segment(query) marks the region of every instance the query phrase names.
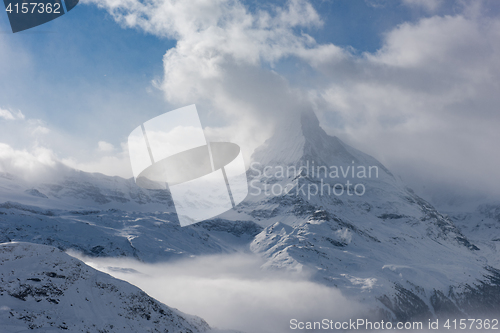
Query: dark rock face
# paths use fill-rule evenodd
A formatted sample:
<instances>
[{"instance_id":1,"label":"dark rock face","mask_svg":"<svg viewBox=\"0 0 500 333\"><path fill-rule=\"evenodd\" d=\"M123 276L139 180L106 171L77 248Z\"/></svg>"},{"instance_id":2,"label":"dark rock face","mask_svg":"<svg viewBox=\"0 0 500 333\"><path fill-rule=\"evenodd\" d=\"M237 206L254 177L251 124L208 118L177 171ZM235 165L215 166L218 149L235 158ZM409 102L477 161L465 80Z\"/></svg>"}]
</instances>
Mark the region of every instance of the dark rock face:
<instances>
[{"instance_id":1,"label":"dark rock face","mask_svg":"<svg viewBox=\"0 0 500 333\"><path fill-rule=\"evenodd\" d=\"M385 295L377 299L390 310L394 316L396 320L404 322L412 320L420 320L434 317L433 316L428 307L423 300L411 291L406 289L399 285L395 285L396 294L392 298Z\"/></svg>"},{"instance_id":2,"label":"dark rock face","mask_svg":"<svg viewBox=\"0 0 500 333\"><path fill-rule=\"evenodd\" d=\"M482 315L491 313L500 314L500 270L492 267L486 267L487 274L485 275L483 279L472 285L467 285L464 291L457 293L454 297L459 305L460 308L470 315Z\"/></svg>"}]
</instances>

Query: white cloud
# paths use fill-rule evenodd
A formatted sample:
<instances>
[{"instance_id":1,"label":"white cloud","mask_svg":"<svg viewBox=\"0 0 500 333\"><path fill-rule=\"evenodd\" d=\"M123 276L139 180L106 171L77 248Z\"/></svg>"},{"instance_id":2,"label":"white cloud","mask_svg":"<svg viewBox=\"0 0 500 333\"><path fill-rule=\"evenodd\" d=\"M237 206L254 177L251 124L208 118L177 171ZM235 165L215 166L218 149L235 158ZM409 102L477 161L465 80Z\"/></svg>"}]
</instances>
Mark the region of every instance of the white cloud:
<instances>
[{"instance_id":1,"label":"white cloud","mask_svg":"<svg viewBox=\"0 0 500 333\"><path fill-rule=\"evenodd\" d=\"M178 39L177 46L167 51L164 58L164 80L158 84L171 102L182 104L209 101L213 109L222 111L233 123L225 129L212 129L208 131L216 136L223 133L247 147L249 141L256 145L271 132L273 120L283 112L308 107L305 96L309 96L321 113L331 112L339 116L343 125L329 123L325 125L368 152L373 153L392 165L412 164L447 177L451 174L443 170L451 166L477 179L474 161L480 159L487 161L486 165L496 165L498 159L475 146L486 147L499 140L494 128L498 120L496 109L499 102L494 87L498 87L500 62L499 21L463 15L424 18L414 24L405 23L388 32L382 48L375 53L356 58L347 51L330 44L318 45L311 37L293 33L293 27L318 27L322 21L308 2L296 0L273 12L249 13L239 1L193 2L155 1L145 4L132 0L126 1L108 0L97 4L108 9L119 22L130 27L138 27L155 34L169 36ZM259 67L263 61L272 64L291 55L312 65L319 74L330 79L329 83L322 78L312 88L292 87L282 76ZM439 1L407 1L406 4L423 6L430 10L438 9ZM491 174L490 168L483 165L481 172ZM470 125L482 128L480 133ZM464 154L473 158L464 161ZM491 176L500 181L497 173Z\"/></svg>"},{"instance_id":2,"label":"white cloud","mask_svg":"<svg viewBox=\"0 0 500 333\"><path fill-rule=\"evenodd\" d=\"M18 110L16 114L16 118L22 120L26 119L25 118L24 114L19 110Z\"/></svg>"},{"instance_id":3,"label":"white cloud","mask_svg":"<svg viewBox=\"0 0 500 333\"><path fill-rule=\"evenodd\" d=\"M72 156L62 158L61 161L64 165L71 167L71 168L88 172L96 172L111 176L119 176L127 179L133 177L128 151L127 144L122 142L120 149L116 149L112 144L105 141L99 141L98 144L97 154L88 155L84 158Z\"/></svg>"},{"instance_id":4,"label":"white cloud","mask_svg":"<svg viewBox=\"0 0 500 333\"><path fill-rule=\"evenodd\" d=\"M0 172L4 172L15 175L23 179L32 181L53 176L59 168L60 164L56 155L43 141L47 134L51 132L44 122L39 119L26 118L24 114L19 110L15 112L11 110L0 109L0 117L9 122L0 122L0 131L1 135L0 150Z\"/></svg>"},{"instance_id":5,"label":"white cloud","mask_svg":"<svg viewBox=\"0 0 500 333\"><path fill-rule=\"evenodd\" d=\"M10 111L4 109L0 109L0 117L5 119L8 120L14 120L15 118Z\"/></svg>"},{"instance_id":6,"label":"white cloud","mask_svg":"<svg viewBox=\"0 0 500 333\"><path fill-rule=\"evenodd\" d=\"M98 151L103 152L110 152L114 150L114 146L112 144L105 141L99 141L98 144Z\"/></svg>"},{"instance_id":7,"label":"white cloud","mask_svg":"<svg viewBox=\"0 0 500 333\"><path fill-rule=\"evenodd\" d=\"M13 166L17 168L28 169L34 169L36 164L40 164L48 166L54 166L56 162L53 152L46 148L40 147L35 147L32 151L22 150L16 150L4 143L0 143L0 160L4 163L9 160Z\"/></svg>"},{"instance_id":8,"label":"white cloud","mask_svg":"<svg viewBox=\"0 0 500 333\"><path fill-rule=\"evenodd\" d=\"M199 110L210 110L213 117L222 119L229 124L225 129L218 130L219 134L224 132L228 140L240 144L248 155L268 137L276 121L283 113L296 111L304 106L300 92L294 91L278 73L262 69L261 64L273 65L286 57L297 57L312 62L320 61L324 57L342 59L348 54L342 49L331 44L320 45L309 35L300 30L321 28L322 19L307 0L290 0L283 6L273 6L269 9L252 13L239 1L229 0L207 1L160 1L142 2L135 0L120 1L112 0L101 1L87 0L86 3L93 3L108 10L119 23L126 27L138 28L159 36L166 36L177 39L176 47L169 49L164 56L164 78L155 84L163 90L170 103L180 106L196 103Z\"/></svg>"},{"instance_id":9,"label":"white cloud","mask_svg":"<svg viewBox=\"0 0 500 333\"><path fill-rule=\"evenodd\" d=\"M57 159L54 153L49 149L42 147L36 146L31 149L26 149L18 150L5 143L0 143L0 172L12 174L29 181L35 181L39 179L46 179L54 174L54 170L58 167Z\"/></svg>"},{"instance_id":10,"label":"white cloud","mask_svg":"<svg viewBox=\"0 0 500 333\"><path fill-rule=\"evenodd\" d=\"M9 110L0 108L0 118L4 118L6 120L15 120L19 119L20 120L24 120L25 118L24 114L19 110L17 112L13 113Z\"/></svg>"},{"instance_id":11,"label":"white cloud","mask_svg":"<svg viewBox=\"0 0 500 333\"><path fill-rule=\"evenodd\" d=\"M82 159L78 159L72 156L60 159L62 163L72 168L88 172L96 172L111 176L118 176L129 179L133 176L129 157L127 144L122 142L120 151L115 151L113 146L114 154L109 154L113 151L104 151L108 153L105 157L101 154L89 156L83 160Z\"/></svg>"},{"instance_id":12,"label":"white cloud","mask_svg":"<svg viewBox=\"0 0 500 333\"><path fill-rule=\"evenodd\" d=\"M126 145L122 145L122 150L112 155L102 156L89 156L84 162L73 157L60 158L53 150L41 145L37 145L36 140L32 147L17 149L8 144L0 142L0 172L12 174L29 181L36 181L42 179L46 180L51 177L56 177L60 176L64 166L88 172L97 172L112 176L118 175L124 178L132 178L132 173Z\"/></svg>"},{"instance_id":13,"label":"white cloud","mask_svg":"<svg viewBox=\"0 0 500 333\"><path fill-rule=\"evenodd\" d=\"M374 55L368 55L369 59L375 63L380 62L387 65L403 68L412 68L419 67L427 70L435 70L450 72L451 67L459 73L467 70L467 74L478 69L478 62L482 62L481 52L487 51L486 56L491 56L493 51L498 48L498 43L495 39L497 33L480 21L459 15L442 17L436 16L420 20L417 24L404 23L386 34L384 46ZM499 24L493 20L492 25ZM492 45L495 49L489 49Z\"/></svg>"},{"instance_id":14,"label":"white cloud","mask_svg":"<svg viewBox=\"0 0 500 333\"><path fill-rule=\"evenodd\" d=\"M354 60L358 69L343 73L336 64L326 61L316 67L327 76L334 78L330 83L319 87L311 94L323 114L335 114L337 119L341 119L341 125L329 123L329 132L339 134L361 149L378 157L397 173L402 174L410 185L423 190L422 183L428 187L422 193L430 196L437 191L450 193L450 187L460 187L464 192L479 191L499 195L500 191L495 186L500 180L500 173L494 169L500 162L498 155L490 153L500 142L498 131L500 97L497 92L500 85L500 19L461 15L425 18L414 24L404 23L386 34L384 46L374 54L366 54L363 58Z\"/></svg>"},{"instance_id":15,"label":"white cloud","mask_svg":"<svg viewBox=\"0 0 500 333\"><path fill-rule=\"evenodd\" d=\"M331 44L320 44L302 31L322 28L321 17L307 0L292 0L281 6L266 6L252 13L238 0L192 1L85 0L108 10L119 24L177 40L176 46L168 50L164 57L164 78L156 83L171 104L182 106L195 103L212 118L226 121L228 126L210 126L207 130L208 137L221 138L240 144L247 155L271 133L274 126L284 114L312 107L322 116L325 129L380 159L414 186L419 186L427 178L436 189L443 184L461 184L467 187L499 192L493 184L500 182L500 176L495 168L500 161L492 149L500 144L498 130L500 97L497 90L500 85L500 20L493 16L483 16L480 2L462 3L453 16L434 16L399 25L385 34L383 45L377 52L354 56L350 51ZM287 73L279 73L272 68L283 59L292 59L308 68L293 85L286 79ZM421 0L404 0L407 6L418 6L435 13L440 7L441 1Z\"/></svg>"},{"instance_id":16,"label":"white cloud","mask_svg":"<svg viewBox=\"0 0 500 333\"><path fill-rule=\"evenodd\" d=\"M29 180L35 180L56 175L64 165L80 170L91 172L98 172L112 176L117 175L129 179L132 175L126 144L122 144L121 150L116 150L112 144L99 140L97 149L86 153L74 154L79 149L71 144L67 134L51 130L44 120L27 118L20 112L14 113L10 111L0 109L0 117L10 121L8 122L0 123L0 131L2 135L0 143L0 171L10 173ZM64 156L60 152L54 153L59 150L70 151L69 155ZM11 120L25 119L21 122L11 122Z\"/></svg>"},{"instance_id":17,"label":"white cloud","mask_svg":"<svg viewBox=\"0 0 500 333\"><path fill-rule=\"evenodd\" d=\"M326 318L333 320L347 320L351 318L366 318L366 310L365 306L344 297L339 290L308 281L308 275L286 272L271 272L262 270L263 260L253 255L234 254L230 255L206 256L179 261L172 263L146 264L131 260L123 259L81 258L94 267L137 286L153 297L166 304L187 313L198 315L204 319L213 327L224 329L234 329L249 333L269 333L290 332L290 320L294 318L300 321L320 321Z\"/></svg>"},{"instance_id":18,"label":"white cloud","mask_svg":"<svg viewBox=\"0 0 500 333\"><path fill-rule=\"evenodd\" d=\"M32 134L36 136L37 135L41 135L50 133L50 129L46 128L48 127L40 126L36 126L32 132Z\"/></svg>"}]
</instances>

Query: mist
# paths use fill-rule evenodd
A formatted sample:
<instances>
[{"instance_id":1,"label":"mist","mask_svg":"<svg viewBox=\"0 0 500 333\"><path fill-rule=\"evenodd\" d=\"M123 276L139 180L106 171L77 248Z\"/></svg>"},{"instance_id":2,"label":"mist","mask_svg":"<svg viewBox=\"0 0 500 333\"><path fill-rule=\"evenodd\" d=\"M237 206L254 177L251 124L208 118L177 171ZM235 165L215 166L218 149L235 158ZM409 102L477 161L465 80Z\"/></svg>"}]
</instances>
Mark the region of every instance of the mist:
<instances>
[{"instance_id":1,"label":"mist","mask_svg":"<svg viewBox=\"0 0 500 333\"><path fill-rule=\"evenodd\" d=\"M368 311L367 306L345 298L338 290L309 281L309 275L304 272L289 272L265 271L259 267L263 264L262 258L249 254L239 254L196 257L171 263L147 264L129 259L101 258L90 258L73 253L69 253L94 268L135 285L164 304L189 314L197 315L206 320L213 328L238 330L249 333L265 333L290 332L290 319L301 321L321 321L324 317L335 321L348 320L352 318L365 318Z\"/></svg>"}]
</instances>

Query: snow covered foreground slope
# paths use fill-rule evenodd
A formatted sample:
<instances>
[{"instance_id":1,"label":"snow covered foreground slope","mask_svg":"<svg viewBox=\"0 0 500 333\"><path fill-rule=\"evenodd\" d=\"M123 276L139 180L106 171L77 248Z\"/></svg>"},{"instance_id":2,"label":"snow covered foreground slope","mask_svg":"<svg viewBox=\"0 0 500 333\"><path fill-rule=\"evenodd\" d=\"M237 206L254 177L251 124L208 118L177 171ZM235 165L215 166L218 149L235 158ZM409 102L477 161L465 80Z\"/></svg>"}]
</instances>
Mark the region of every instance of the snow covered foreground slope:
<instances>
[{"instance_id":1,"label":"snow covered foreground slope","mask_svg":"<svg viewBox=\"0 0 500 333\"><path fill-rule=\"evenodd\" d=\"M210 331L209 325L200 318L182 313L160 303L129 283L121 281L101 272L97 271L74 258L53 247L26 243L5 243L0 245L0 332L48 332L57 331L80 332L170 332L197 333Z\"/></svg>"},{"instance_id":2,"label":"snow covered foreground slope","mask_svg":"<svg viewBox=\"0 0 500 333\"><path fill-rule=\"evenodd\" d=\"M111 210L78 210L74 211L42 209L39 207L10 202L0 204L0 242L20 241L51 245L64 250L71 249L90 256L132 257L142 261L153 262L205 254L233 253L248 245L256 234L263 229L253 222L243 221L236 222L217 219L187 227L181 228L175 215L171 213L155 211L149 213L109 209Z\"/></svg>"}]
</instances>

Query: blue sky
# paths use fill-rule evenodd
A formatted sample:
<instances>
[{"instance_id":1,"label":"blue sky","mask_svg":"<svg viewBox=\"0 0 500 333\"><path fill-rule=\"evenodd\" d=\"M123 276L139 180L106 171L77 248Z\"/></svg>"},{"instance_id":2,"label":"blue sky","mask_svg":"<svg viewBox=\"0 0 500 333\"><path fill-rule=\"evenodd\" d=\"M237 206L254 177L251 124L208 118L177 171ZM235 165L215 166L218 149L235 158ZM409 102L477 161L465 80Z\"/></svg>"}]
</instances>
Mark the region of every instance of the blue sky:
<instances>
[{"instance_id":1,"label":"blue sky","mask_svg":"<svg viewBox=\"0 0 500 333\"><path fill-rule=\"evenodd\" d=\"M469 183L474 184L500 178L493 165L499 161L489 153L488 143L499 141L494 125L498 123L495 86L499 81L497 66L499 38L497 32L500 4L496 1L396 0L348 0L238 1L221 0L205 3L201 0L185 5L169 0L142 7L138 1L85 0L68 14L41 26L15 34L11 34L6 13L0 16L0 109L16 115L19 109L24 116L0 117L0 142L4 144L4 159L21 152L33 155L35 160L57 160L82 170L130 176L124 143L131 130L146 120L179 106L196 103L209 136L241 142L249 152L271 134L272 127L282 112L278 108L293 108L292 104L315 109L326 130L376 157L417 185L422 178L454 185L466 173ZM476 164L459 160L466 154L474 160L485 158L485 164L476 172ZM290 88L300 100L287 106ZM271 25L262 25L262 11L269 12ZM256 20L251 27L242 23L246 19ZM489 179L481 178L476 174L488 174ZM252 78L244 82L242 75Z\"/></svg>"},{"instance_id":2,"label":"blue sky","mask_svg":"<svg viewBox=\"0 0 500 333\"><path fill-rule=\"evenodd\" d=\"M38 27L15 34L10 33L6 14L0 22L4 40L17 53L21 53L25 56L18 62L11 58L7 66L16 68L13 80L1 80L1 104L3 108L21 109L27 117L42 119L59 130L79 136L85 141L98 137L115 142L121 139L115 138L116 132L109 131L115 126L124 126L123 117L116 117L123 112L132 117L136 115L132 122L163 111L161 95L152 90L147 91L152 79L161 75L162 67L161 60L165 50L175 45L175 41L155 37L133 29L123 29L113 21L107 13L93 6L79 5L75 10L60 18ZM109 124L105 127L97 125L92 119Z\"/></svg>"}]
</instances>

